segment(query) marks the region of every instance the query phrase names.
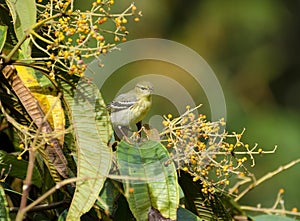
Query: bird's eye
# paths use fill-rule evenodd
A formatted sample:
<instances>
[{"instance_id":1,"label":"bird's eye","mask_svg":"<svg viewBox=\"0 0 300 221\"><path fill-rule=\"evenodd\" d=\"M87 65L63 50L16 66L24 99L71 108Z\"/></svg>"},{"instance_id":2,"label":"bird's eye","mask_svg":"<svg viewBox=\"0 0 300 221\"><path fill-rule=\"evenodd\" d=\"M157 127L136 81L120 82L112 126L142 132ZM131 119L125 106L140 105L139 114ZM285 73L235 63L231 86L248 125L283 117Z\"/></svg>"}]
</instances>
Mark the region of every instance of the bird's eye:
<instances>
[{"instance_id":1,"label":"bird's eye","mask_svg":"<svg viewBox=\"0 0 300 221\"><path fill-rule=\"evenodd\" d=\"M142 90L147 90L147 87L141 86L137 86Z\"/></svg>"}]
</instances>

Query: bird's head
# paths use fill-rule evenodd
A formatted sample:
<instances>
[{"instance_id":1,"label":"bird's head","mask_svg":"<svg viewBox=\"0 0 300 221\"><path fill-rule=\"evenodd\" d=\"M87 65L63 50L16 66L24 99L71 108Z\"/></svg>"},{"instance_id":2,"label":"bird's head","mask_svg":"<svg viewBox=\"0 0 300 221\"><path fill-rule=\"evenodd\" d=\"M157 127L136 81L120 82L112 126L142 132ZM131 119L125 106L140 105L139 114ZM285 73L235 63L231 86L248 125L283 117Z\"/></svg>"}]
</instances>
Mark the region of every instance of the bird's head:
<instances>
[{"instance_id":1,"label":"bird's head","mask_svg":"<svg viewBox=\"0 0 300 221\"><path fill-rule=\"evenodd\" d=\"M138 95L143 96L148 96L152 94L153 90L153 86L150 82L142 81L143 82L139 82L135 87L135 91Z\"/></svg>"}]
</instances>

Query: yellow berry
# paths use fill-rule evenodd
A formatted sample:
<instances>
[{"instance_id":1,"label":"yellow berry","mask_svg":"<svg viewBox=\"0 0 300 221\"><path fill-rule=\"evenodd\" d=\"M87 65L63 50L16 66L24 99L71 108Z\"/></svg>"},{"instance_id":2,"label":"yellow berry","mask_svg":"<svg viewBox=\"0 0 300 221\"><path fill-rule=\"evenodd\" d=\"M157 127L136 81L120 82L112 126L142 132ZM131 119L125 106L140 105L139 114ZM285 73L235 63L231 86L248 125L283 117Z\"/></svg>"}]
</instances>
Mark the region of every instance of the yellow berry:
<instances>
[{"instance_id":1,"label":"yellow berry","mask_svg":"<svg viewBox=\"0 0 300 221\"><path fill-rule=\"evenodd\" d=\"M50 59L54 60L55 59L55 55L53 54L54 53L50 54Z\"/></svg>"},{"instance_id":2,"label":"yellow berry","mask_svg":"<svg viewBox=\"0 0 300 221\"><path fill-rule=\"evenodd\" d=\"M172 146L171 142L170 144L169 142L166 147L169 148L173 147Z\"/></svg>"},{"instance_id":3,"label":"yellow berry","mask_svg":"<svg viewBox=\"0 0 300 221\"><path fill-rule=\"evenodd\" d=\"M228 150L229 151L233 151L234 147L234 145L232 144L230 144Z\"/></svg>"},{"instance_id":4,"label":"yellow berry","mask_svg":"<svg viewBox=\"0 0 300 221\"><path fill-rule=\"evenodd\" d=\"M166 127L169 125L169 122L165 120L161 123Z\"/></svg>"},{"instance_id":5,"label":"yellow berry","mask_svg":"<svg viewBox=\"0 0 300 221\"><path fill-rule=\"evenodd\" d=\"M49 74L50 78L54 79L55 77L55 75L53 71L52 70Z\"/></svg>"},{"instance_id":6,"label":"yellow berry","mask_svg":"<svg viewBox=\"0 0 300 221\"><path fill-rule=\"evenodd\" d=\"M298 210L295 206L293 209L292 207L292 212L298 212Z\"/></svg>"},{"instance_id":7,"label":"yellow berry","mask_svg":"<svg viewBox=\"0 0 300 221\"><path fill-rule=\"evenodd\" d=\"M197 177L193 177L193 181L195 182L200 179L199 176L195 176Z\"/></svg>"},{"instance_id":8,"label":"yellow berry","mask_svg":"<svg viewBox=\"0 0 300 221\"><path fill-rule=\"evenodd\" d=\"M133 193L134 192L134 188L132 187L129 188L129 193Z\"/></svg>"},{"instance_id":9,"label":"yellow berry","mask_svg":"<svg viewBox=\"0 0 300 221\"><path fill-rule=\"evenodd\" d=\"M96 38L96 40L101 41L105 40L104 39L104 38L102 35L98 35Z\"/></svg>"},{"instance_id":10,"label":"yellow berry","mask_svg":"<svg viewBox=\"0 0 300 221\"><path fill-rule=\"evenodd\" d=\"M17 160L22 160L22 157L19 155L17 158Z\"/></svg>"},{"instance_id":11,"label":"yellow berry","mask_svg":"<svg viewBox=\"0 0 300 221\"><path fill-rule=\"evenodd\" d=\"M119 40L120 42L120 38L117 36L115 36L114 41L118 42Z\"/></svg>"},{"instance_id":12,"label":"yellow berry","mask_svg":"<svg viewBox=\"0 0 300 221\"><path fill-rule=\"evenodd\" d=\"M135 22L139 22L140 20L140 18L139 17L135 17L134 20Z\"/></svg>"}]
</instances>

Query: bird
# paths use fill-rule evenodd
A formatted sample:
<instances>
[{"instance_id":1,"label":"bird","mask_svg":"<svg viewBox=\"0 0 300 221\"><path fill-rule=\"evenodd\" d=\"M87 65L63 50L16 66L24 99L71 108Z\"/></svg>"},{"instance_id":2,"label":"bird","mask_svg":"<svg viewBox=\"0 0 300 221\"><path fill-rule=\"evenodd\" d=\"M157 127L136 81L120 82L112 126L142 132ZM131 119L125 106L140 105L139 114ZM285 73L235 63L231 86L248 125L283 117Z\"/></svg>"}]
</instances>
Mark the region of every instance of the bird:
<instances>
[{"instance_id":1,"label":"bird","mask_svg":"<svg viewBox=\"0 0 300 221\"><path fill-rule=\"evenodd\" d=\"M140 131L142 126L142 121L151 108L152 102L151 96L153 91L153 87L152 83L146 81L142 81L136 84L135 88L125 93L123 93L114 98L112 102L107 105L108 109L109 109L111 122L114 128L115 133L115 137L122 137L123 132L124 128L127 130L132 129L135 124L137 127L138 131Z\"/></svg>"}]
</instances>

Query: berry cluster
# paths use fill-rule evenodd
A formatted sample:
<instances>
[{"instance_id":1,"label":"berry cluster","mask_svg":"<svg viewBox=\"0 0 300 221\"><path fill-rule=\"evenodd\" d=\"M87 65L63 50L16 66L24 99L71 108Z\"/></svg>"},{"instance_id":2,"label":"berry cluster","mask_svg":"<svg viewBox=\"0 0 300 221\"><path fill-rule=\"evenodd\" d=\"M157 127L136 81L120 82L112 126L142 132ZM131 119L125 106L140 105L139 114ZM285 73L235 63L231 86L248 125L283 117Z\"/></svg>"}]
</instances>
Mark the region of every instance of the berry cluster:
<instances>
[{"instance_id":1,"label":"berry cluster","mask_svg":"<svg viewBox=\"0 0 300 221\"><path fill-rule=\"evenodd\" d=\"M253 154L260 154L263 152L261 148L255 151L257 144L250 150L248 144L244 144L241 140L243 132L239 134L235 133L229 134L225 131L225 123L224 119L214 122L209 122L204 114L197 115L195 112L198 107L192 109L187 105L187 111L179 117L175 118L170 114L164 117L163 124L165 128L161 135L164 135L166 139L164 141L170 152L171 156L176 164L177 168L190 173L194 177L193 181L201 180L203 188L202 190L204 193L213 192L218 188L227 186L231 183L229 177L235 175L239 177L245 176L247 171L243 164L247 161L246 155L250 156L254 167L254 161Z\"/></svg>"},{"instance_id":2,"label":"berry cluster","mask_svg":"<svg viewBox=\"0 0 300 221\"><path fill-rule=\"evenodd\" d=\"M114 4L114 0L95 0L92 4L90 10L84 12L74 8L73 1L69 0L49 0L46 4L41 0L37 0L39 29L30 31L30 37L34 45L48 56L42 59L46 61L47 66L52 72L50 76L54 76L56 67L70 74L75 74L82 76L87 66L84 61L91 57L97 57L101 54L105 54L114 47L117 42L126 40L129 33L126 29L126 25L129 17L134 16L134 21L138 21L142 13L137 11L137 7L133 3L127 8L120 13L111 13L111 9Z\"/></svg>"}]
</instances>

